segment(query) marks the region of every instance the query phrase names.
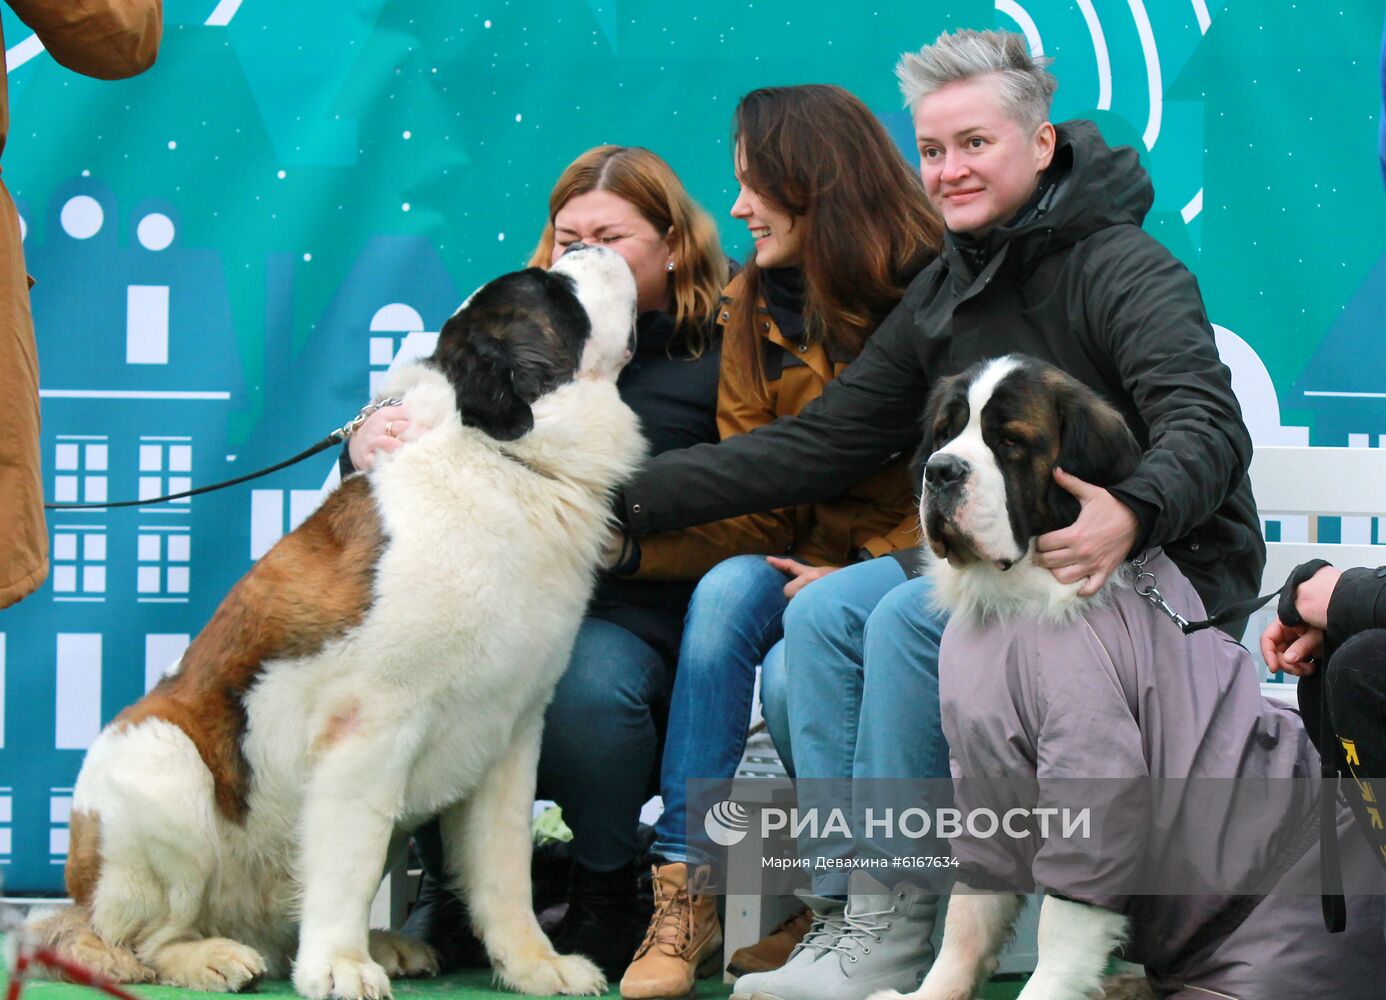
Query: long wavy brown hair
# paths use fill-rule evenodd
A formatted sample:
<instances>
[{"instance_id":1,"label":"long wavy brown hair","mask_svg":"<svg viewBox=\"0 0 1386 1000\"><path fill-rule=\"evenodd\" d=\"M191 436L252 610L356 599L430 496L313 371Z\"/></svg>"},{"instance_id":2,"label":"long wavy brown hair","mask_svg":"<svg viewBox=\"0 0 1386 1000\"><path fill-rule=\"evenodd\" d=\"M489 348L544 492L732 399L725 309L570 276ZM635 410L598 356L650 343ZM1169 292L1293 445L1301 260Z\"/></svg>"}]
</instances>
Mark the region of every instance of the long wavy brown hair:
<instances>
[{"instance_id":1,"label":"long wavy brown hair","mask_svg":"<svg viewBox=\"0 0 1386 1000\"><path fill-rule=\"evenodd\" d=\"M695 357L707 347L705 337L720 304L720 293L728 278L728 261L720 246L716 225L708 213L694 201L670 166L660 157L644 147L602 145L583 152L563 171L549 195L548 218L538 244L529 261L529 266L549 267L552 261L555 217L571 198L596 190L606 190L632 204L658 233L672 232L674 268L669 277L674 319Z\"/></svg>"},{"instance_id":2,"label":"long wavy brown hair","mask_svg":"<svg viewBox=\"0 0 1386 1000\"><path fill-rule=\"evenodd\" d=\"M794 219L802 231L805 337L854 358L885 315L898 303L911 279L939 254L944 226L927 201L922 184L872 112L850 92L830 84L762 88L744 95L735 112L733 136L741 182ZM753 254L742 272L745 290L732 305L724 333L724 358L748 390L764 398L764 373L756 324L761 297L760 275Z\"/></svg>"}]
</instances>

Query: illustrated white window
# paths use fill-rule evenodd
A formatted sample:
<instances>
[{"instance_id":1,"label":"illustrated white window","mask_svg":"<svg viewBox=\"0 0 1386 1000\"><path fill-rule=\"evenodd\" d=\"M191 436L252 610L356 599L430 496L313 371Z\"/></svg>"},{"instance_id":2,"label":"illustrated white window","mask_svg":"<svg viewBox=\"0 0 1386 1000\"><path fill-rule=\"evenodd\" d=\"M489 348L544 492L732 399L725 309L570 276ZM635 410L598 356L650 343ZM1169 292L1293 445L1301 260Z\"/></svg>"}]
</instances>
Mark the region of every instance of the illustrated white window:
<instances>
[{"instance_id":1,"label":"illustrated white window","mask_svg":"<svg viewBox=\"0 0 1386 1000\"><path fill-rule=\"evenodd\" d=\"M378 393L378 389L404 338L411 333L424 331L424 324L419 312L404 303L391 303L380 308L373 316L370 325L369 350L369 395L374 398Z\"/></svg>"},{"instance_id":2,"label":"illustrated white window","mask_svg":"<svg viewBox=\"0 0 1386 1000\"><path fill-rule=\"evenodd\" d=\"M69 849L73 789L53 787L50 791L49 851L51 864L60 864L65 862Z\"/></svg>"},{"instance_id":3,"label":"illustrated white window","mask_svg":"<svg viewBox=\"0 0 1386 1000\"><path fill-rule=\"evenodd\" d=\"M9 786L0 786L0 861L8 861L12 852L13 796L13 788Z\"/></svg>"},{"instance_id":4,"label":"illustrated white window","mask_svg":"<svg viewBox=\"0 0 1386 1000\"><path fill-rule=\"evenodd\" d=\"M315 511L325 497L325 492L321 489L304 490L251 490L251 513L250 558L257 561L286 533L293 530ZM286 491L288 503L285 510Z\"/></svg>"},{"instance_id":5,"label":"illustrated white window","mask_svg":"<svg viewBox=\"0 0 1386 1000\"><path fill-rule=\"evenodd\" d=\"M187 528L166 529L142 526L137 535L137 566L136 589L140 599L163 598L185 601L190 590L190 554L191 536Z\"/></svg>"},{"instance_id":6,"label":"illustrated white window","mask_svg":"<svg viewBox=\"0 0 1386 1000\"><path fill-rule=\"evenodd\" d=\"M104 526L84 525L54 525L52 545L50 551L51 577L55 600L102 600L107 590L107 534Z\"/></svg>"},{"instance_id":7,"label":"illustrated white window","mask_svg":"<svg viewBox=\"0 0 1386 1000\"><path fill-rule=\"evenodd\" d=\"M84 750L93 742L101 727L101 702L103 670L103 636L98 633L57 633L56 640L55 714L54 748L60 750L75 749Z\"/></svg>"},{"instance_id":8,"label":"illustrated white window","mask_svg":"<svg viewBox=\"0 0 1386 1000\"><path fill-rule=\"evenodd\" d=\"M138 498L143 500L186 491L192 488L192 439L188 437L153 437L141 436L139 443L139 463ZM187 506L191 498L186 497L169 503Z\"/></svg>"},{"instance_id":9,"label":"illustrated white window","mask_svg":"<svg viewBox=\"0 0 1386 1000\"><path fill-rule=\"evenodd\" d=\"M54 503L99 503L108 500L109 448L107 436L58 435L56 439L53 466L55 471L53 489Z\"/></svg>"},{"instance_id":10,"label":"illustrated white window","mask_svg":"<svg viewBox=\"0 0 1386 1000\"><path fill-rule=\"evenodd\" d=\"M145 691L150 690L177 664L190 642L190 634L162 634L152 633L145 636Z\"/></svg>"},{"instance_id":11,"label":"illustrated white window","mask_svg":"<svg viewBox=\"0 0 1386 1000\"><path fill-rule=\"evenodd\" d=\"M169 357L169 286L132 285L127 287L126 364L167 365Z\"/></svg>"}]
</instances>

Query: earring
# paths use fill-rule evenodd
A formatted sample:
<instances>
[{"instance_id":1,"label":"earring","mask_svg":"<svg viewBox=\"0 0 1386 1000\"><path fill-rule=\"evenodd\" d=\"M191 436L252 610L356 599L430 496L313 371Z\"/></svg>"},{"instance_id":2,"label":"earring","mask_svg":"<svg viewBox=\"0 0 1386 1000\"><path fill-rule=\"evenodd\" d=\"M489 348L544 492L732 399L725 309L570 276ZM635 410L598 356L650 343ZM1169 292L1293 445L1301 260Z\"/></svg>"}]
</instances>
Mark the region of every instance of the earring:
<instances>
[{"instance_id":1,"label":"earring","mask_svg":"<svg viewBox=\"0 0 1386 1000\"><path fill-rule=\"evenodd\" d=\"M672 260L667 263L667 271L672 272L676 269L673 261Z\"/></svg>"}]
</instances>

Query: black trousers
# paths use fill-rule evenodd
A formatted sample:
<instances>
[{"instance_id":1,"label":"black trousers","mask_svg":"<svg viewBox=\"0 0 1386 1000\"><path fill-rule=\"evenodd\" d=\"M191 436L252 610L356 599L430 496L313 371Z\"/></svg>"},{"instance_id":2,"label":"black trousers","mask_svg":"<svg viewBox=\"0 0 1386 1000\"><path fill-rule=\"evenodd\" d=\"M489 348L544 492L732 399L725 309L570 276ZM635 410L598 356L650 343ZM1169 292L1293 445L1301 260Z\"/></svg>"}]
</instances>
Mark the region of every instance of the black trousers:
<instances>
[{"instance_id":1,"label":"black trousers","mask_svg":"<svg viewBox=\"0 0 1386 1000\"><path fill-rule=\"evenodd\" d=\"M1340 771L1350 777L1344 791L1379 863L1386 867L1386 628L1361 632L1330 653L1325 670L1300 682L1300 704L1307 728L1321 755L1336 758ZM1330 746L1320 745L1324 710L1331 728Z\"/></svg>"}]
</instances>

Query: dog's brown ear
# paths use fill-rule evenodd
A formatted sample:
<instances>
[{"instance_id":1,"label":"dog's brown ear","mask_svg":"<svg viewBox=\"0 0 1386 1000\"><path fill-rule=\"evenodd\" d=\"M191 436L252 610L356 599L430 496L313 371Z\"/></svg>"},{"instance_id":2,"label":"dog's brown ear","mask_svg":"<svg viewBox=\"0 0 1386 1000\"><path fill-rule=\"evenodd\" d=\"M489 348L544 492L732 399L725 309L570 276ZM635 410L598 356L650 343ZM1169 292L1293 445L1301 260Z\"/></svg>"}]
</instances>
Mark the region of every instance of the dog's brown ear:
<instances>
[{"instance_id":1,"label":"dog's brown ear","mask_svg":"<svg viewBox=\"0 0 1386 1000\"><path fill-rule=\"evenodd\" d=\"M1116 484L1131 474L1140 462L1143 452L1121 414L1087 387L1066 375L1054 371L1052 383L1058 408L1060 443L1056 464L1067 472L1089 483L1104 487ZM1051 481L1047 501L1058 522L1065 525L1075 520L1079 512L1078 501Z\"/></svg>"},{"instance_id":2,"label":"dog's brown ear","mask_svg":"<svg viewBox=\"0 0 1386 1000\"><path fill-rule=\"evenodd\" d=\"M919 446L913 457L910 468L912 481L917 494L922 491L923 473L929 458L938 447L945 443L937 440L936 428L941 411L945 402L954 395L954 390L963 375L956 375L938 379L928 398L922 418L922 433Z\"/></svg>"},{"instance_id":3,"label":"dog's brown ear","mask_svg":"<svg viewBox=\"0 0 1386 1000\"><path fill-rule=\"evenodd\" d=\"M502 310L468 309L451 317L442 329L432 361L453 385L462 422L500 440L517 440L533 428L532 402L559 382L562 365L550 347L553 339L538 317L512 309Z\"/></svg>"}]
</instances>

